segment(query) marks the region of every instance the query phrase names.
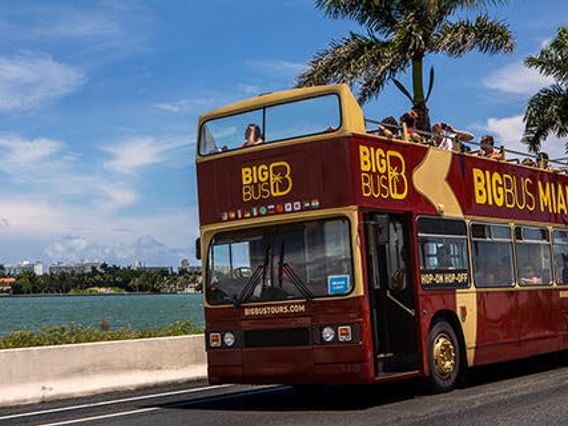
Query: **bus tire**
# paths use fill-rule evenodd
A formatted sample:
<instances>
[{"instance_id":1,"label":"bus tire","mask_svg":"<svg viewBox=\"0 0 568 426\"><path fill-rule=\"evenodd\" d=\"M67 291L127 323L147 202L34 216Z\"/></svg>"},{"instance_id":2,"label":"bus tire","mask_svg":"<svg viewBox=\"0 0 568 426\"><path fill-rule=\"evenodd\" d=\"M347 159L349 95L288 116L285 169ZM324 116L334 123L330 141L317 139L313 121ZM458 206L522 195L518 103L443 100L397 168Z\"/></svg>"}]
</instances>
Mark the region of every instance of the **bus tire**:
<instances>
[{"instance_id":1,"label":"bus tire","mask_svg":"<svg viewBox=\"0 0 568 426\"><path fill-rule=\"evenodd\" d=\"M429 381L430 390L437 393L446 392L454 389L458 382L462 365L462 358L460 345L456 334L452 326L443 320L437 320L431 328L429 335L428 355L430 372Z\"/></svg>"}]
</instances>

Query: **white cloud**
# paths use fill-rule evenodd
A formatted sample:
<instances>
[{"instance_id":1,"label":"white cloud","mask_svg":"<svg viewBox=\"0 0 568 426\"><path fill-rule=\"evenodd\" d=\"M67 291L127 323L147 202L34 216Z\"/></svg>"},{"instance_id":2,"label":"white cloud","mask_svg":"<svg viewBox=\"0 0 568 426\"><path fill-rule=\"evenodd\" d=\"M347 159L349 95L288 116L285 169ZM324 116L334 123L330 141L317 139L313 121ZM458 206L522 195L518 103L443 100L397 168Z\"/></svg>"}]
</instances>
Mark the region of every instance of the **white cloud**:
<instances>
[{"instance_id":1,"label":"white cloud","mask_svg":"<svg viewBox=\"0 0 568 426\"><path fill-rule=\"evenodd\" d=\"M522 115L516 115L502 118L488 118L485 129L491 133L496 135L496 145L504 145L506 149L528 153L527 145L521 142L524 129L524 124L522 119ZM548 153L551 159L565 157L565 146L566 142L550 136L542 145L542 150Z\"/></svg>"},{"instance_id":2,"label":"white cloud","mask_svg":"<svg viewBox=\"0 0 568 426\"><path fill-rule=\"evenodd\" d=\"M33 54L24 54L15 56L0 56L0 112L23 111L38 108L48 102L74 92L84 83L85 77L80 71L70 66L57 62L48 56Z\"/></svg>"},{"instance_id":3,"label":"white cloud","mask_svg":"<svg viewBox=\"0 0 568 426\"><path fill-rule=\"evenodd\" d=\"M121 32L117 17L105 10L99 10L93 9L81 10L63 7L57 7L52 10L45 10L51 19L46 19L32 29L30 36L34 36L54 38L60 38L95 37L115 35Z\"/></svg>"},{"instance_id":4,"label":"white cloud","mask_svg":"<svg viewBox=\"0 0 568 426\"><path fill-rule=\"evenodd\" d=\"M177 113L186 111L188 107L188 101L186 100L182 100L180 101L168 103L161 103L155 104L155 108L161 109L168 112Z\"/></svg>"},{"instance_id":5,"label":"white cloud","mask_svg":"<svg viewBox=\"0 0 568 426\"><path fill-rule=\"evenodd\" d=\"M543 76L537 71L526 67L521 63L514 63L505 66L495 71L483 80L483 84L488 88L494 90L507 94L516 95L532 95L542 88L553 83L553 78Z\"/></svg>"},{"instance_id":6,"label":"white cloud","mask_svg":"<svg viewBox=\"0 0 568 426\"><path fill-rule=\"evenodd\" d=\"M181 259L191 257L189 247L181 248L170 248L150 235L143 235L135 239L109 245L102 245L94 242L90 242L84 238L76 236L66 236L45 247L43 251L44 256L51 262L104 261L108 263L131 264L138 262L149 265L177 266Z\"/></svg>"},{"instance_id":7,"label":"white cloud","mask_svg":"<svg viewBox=\"0 0 568 426\"><path fill-rule=\"evenodd\" d=\"M195 112L200 113L218 103L218 99L213 97L202 97L204 98L188 99L183 99L176 101L169 102L165 102L154 104L154 108L155 107L164 111L176 114L181 113Z\"/></svg>"},{"instance_id":8,"label":"white cloud","mask_svg":"<svg viewBox=\"0 0 568 426\"><path fill-rule=\"evenodd\" d=\"M553 39L554 38L544 38L541 42L541 48L545 48L549 46Z\"/></svg>"},{"instance_id":9,"label":"white cloud","mask_svg":"<svg viewBox=\"0 0 568 426\"><path fill-rule=\"evenodd\" d=\"M272 59L270 60L251 60L246 62L246 65L253 69L258 70L264 73L268 73L272 76L289 78L294 77L305 69L305 64L278 59Z\"/></svg>"},{"instance_id":10,"label":"white cloud","mask_svg":"<svg viewBox=\"0 0 568 426\"><path fill-rule=\"evenodd\" d=\"M103 149L113 157L104 163L105 168L114 172L126 174L130 174L141 168L161 163L168 160L173 151L183 147L186 143L175 141L159 141L151 137L141 137L124 141L115 146L109 146Z\"/></svg>"},{"instance_id":11,"label":"white cloud","mask_svg":"<svg viewBox=\"0 0 568 426\"><path fill-rule=\"evenodd\" d=\"M263 90L260 86L252 84L248 84L240 83L237 86L238 90L242 92L247 95L257 95L263 92Z\"/></svg>"},{"instance_id":12,"label":"white cloud","mask_svg":"<svg viewBox=\"0 0 568 426\"><path fill-rule=\"evenodd\" d=\"M99 208L111 210L126 207L135 204L138 199L138 195L136 191L131 189L107 184L103 184L100 188L103 198L97 203L95 203Z\"/></svg>"},{"instance_id":13,"label":"white cloud","mask_svg":"<svg viewBox=\"0 0 568 426\"><path fill-rule=\"evenodd\" d=\"M46 138L42 138L27 140L18 136L8 135L0 135L0 170L10 170L15 169L21 172L21 168L37 167L38 162L45 161L62 149L63 145L60 141Z\"/></svg>"},{"instance_id":14,"label":"white cloud","mask_svg":"<svg viewBox=\"0 0 568 426\"><path fill-rule=\"evenodd\" d=\"M4 227L4 232L17 233L28 235L58 232L64 229L64 222L65 214L47 202L40 200L35 200L19 198L12 195L11 197L2 196L2 202L0 206L0 215L5 223L9 224L9 227Z\"/></svg>"}]
</instances>

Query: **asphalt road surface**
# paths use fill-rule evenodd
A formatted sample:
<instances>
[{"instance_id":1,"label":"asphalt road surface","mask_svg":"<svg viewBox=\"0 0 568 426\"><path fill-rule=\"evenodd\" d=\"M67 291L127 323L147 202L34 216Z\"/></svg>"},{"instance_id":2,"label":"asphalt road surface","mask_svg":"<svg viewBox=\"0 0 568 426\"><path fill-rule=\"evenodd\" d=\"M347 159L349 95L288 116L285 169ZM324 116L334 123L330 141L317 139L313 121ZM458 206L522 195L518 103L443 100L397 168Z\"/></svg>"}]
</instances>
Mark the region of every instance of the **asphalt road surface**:
<instances>
[{"instance_id":1,"label":"asphalt road surface","mask_svg":"<svg viewBox=\"0 0 568 426\"><path fill-rule=\"evenodd\" d=\"M471 370L466 385L448 394L430 395L423 391L419 381L409 381L373 386L333 386L303 389L299 391L289 386L209 386L205 383L192 383L168 387L152 388L134 392L109 394L93 397L0 409L0 425L159 425L262 425L340 425L453 425L568 425L568 368L555 355Z\"/></svg>"}]
</instances>

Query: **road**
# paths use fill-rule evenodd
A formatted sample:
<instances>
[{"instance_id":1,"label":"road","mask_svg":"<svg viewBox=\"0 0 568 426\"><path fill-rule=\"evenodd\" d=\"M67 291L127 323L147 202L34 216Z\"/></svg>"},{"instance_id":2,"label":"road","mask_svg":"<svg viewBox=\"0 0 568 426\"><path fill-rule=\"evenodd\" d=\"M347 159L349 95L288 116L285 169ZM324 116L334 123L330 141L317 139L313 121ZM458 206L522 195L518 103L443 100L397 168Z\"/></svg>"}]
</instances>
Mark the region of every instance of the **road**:
<instances>
[{"instance_id":1,"label":"road","mask_svg":"<svg viewBox=\"0 0 568 426\"><path fill-rule=\"evenodd\" d=\"M526 361L503 364L471 370L466 386L447 394L431 395L423 392L419 382L410 381L374 386L344 386L315 388L300 392L288 386L208 386L206 382L147 389L134 392L109 394L93 397L17 407L0 409L0 425L154 425L210 425L214 424L245 425L253 424L272 425L341 425L465 425L564 425L568 424L568 368L559 361L558 357L547 356Z\"/></svg>"}]
</instances>

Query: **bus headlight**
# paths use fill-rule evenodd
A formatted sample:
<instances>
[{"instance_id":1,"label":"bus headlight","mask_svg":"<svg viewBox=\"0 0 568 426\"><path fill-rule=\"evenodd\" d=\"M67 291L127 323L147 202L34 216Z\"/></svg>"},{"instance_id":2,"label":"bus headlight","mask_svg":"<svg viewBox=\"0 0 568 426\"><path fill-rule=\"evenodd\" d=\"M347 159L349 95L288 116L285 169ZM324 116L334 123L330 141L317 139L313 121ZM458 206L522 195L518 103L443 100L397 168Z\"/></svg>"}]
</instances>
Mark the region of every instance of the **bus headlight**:
<instances>
[{"instance_id":1,"label":"bus headlight","mask_svg":"<svg viewBox=\"0 0 568 426\"><path fill-rule=\"evenodd\" d=\"M323 342L329 343L333 341L335 337L335 332L333 328L328 326L326 327L324 327L322 331L322 339L325 341Z\"/></svg>"},{"instance_id":2,"label":"bus headlight","mask_svg":"<svg viewBox=\"0 0 568 426\"><path fill-rule=\"evenodd\" d=\"M233 333L231 332L225 332L223 336L223 341L226 346L231 347L235 344L235 337Z\"/></svg>"}]
</instances>

